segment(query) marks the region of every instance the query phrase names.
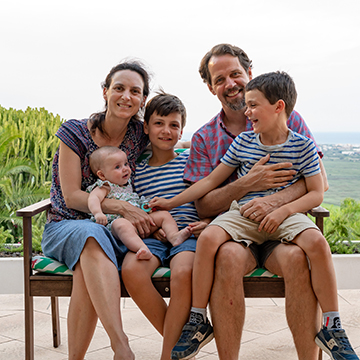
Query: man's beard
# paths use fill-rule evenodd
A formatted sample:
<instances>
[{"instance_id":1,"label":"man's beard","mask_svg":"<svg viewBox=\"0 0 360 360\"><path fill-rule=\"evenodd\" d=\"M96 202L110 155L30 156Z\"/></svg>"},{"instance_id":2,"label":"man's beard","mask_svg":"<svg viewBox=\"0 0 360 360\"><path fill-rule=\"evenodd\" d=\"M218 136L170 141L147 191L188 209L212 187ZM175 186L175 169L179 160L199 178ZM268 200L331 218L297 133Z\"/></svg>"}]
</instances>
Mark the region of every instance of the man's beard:
<instances>
[{"instance_id":1,"label":"man's beard","mask_svg":"<svg viewBox=\"0 0 360 360\"><path fill-rule=\"evenodd\" d=\"M245 100L244 96L241 98L237 99L232 102L226 100L226 104L230 109L234 111L238 111L242 110L245 106ZM224 95L225 99L226 99L228 93L234 90L234 87L233 89L226 91ZM236 90L241 90L244 94L244 89L242 88L237 87Z\"/></svg>"}]
</instances>

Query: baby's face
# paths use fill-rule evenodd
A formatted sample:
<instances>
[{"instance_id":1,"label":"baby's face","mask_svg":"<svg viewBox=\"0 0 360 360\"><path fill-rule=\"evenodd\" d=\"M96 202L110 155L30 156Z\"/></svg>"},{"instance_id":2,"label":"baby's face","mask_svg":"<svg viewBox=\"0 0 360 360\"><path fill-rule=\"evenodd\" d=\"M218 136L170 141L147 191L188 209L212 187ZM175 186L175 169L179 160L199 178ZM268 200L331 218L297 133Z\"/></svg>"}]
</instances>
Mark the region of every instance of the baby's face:
<instances>
[{"instance_id":1,"label":"baby's face","mask_svg":"<svg viewBox=\"0 0 360 360\"><path fill-rule=\"evenodd\" d=\"M104 160L103 172L106 180L110 181L111 183L123 186L127 184L131 174L131 170L128 162L126 154L123 152L118 152L107 156L105 162Z\"/></svg>"}]
</instances>

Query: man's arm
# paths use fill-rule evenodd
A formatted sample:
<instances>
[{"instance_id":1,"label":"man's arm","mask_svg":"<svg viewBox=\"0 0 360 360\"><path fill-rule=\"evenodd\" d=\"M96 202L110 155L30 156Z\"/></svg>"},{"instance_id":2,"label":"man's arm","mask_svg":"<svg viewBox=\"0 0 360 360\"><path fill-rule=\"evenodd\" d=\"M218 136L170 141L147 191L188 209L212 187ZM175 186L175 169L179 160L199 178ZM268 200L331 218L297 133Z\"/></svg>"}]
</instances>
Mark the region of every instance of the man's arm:
<instances>
[{"instance_id":1,"label":"man's arm","mask_svg":"<svg viewBox=\"0 0 360 360\"><path fill-rule=\"evenodd\" d=\"M258 222L262 221L264 217L273 211L286 204L292 202L301 197L305 195L308 191L307 187L303 178L302 178L292 185L280 191L268 196L254 199L250 201L241 207L241 214L246 217ZM327 191L329 187L328 184L326 172L322 162L319 157L319 162L323 184L324 191ZM309 208L306 210L310 210L311 206L309 204Z\"/></svg>"},{"instance_id":2,"label":"man's arm","mask_svg":"<svg viewBox=\"0 0 360 360\"><path fill-rule=\"evenodd\" d=\"M286 218L295 213L306 212L310 208L318 206L322 203L324 194L323 187L323 181L321 173L319 173L316 175L305 178L305 182L308 192L299 198L282 206L269 214L261 221L259 227L259 231L263 230L269 233L275 232L278 227Z\"/></svg>"},{"instance_id":3,"label":"man's arm","mask_svg":"<svg viewBox=\"0 0 360 360\"><path fill-rule=\"evenodd\" d=\"M207 194L203 197L195 202L198 213L200 217L209 217L216 216L220 213L229 209L230 205L233 200L239 201L243 197L250 191L260 191L275 187L280 187L286 185L289 180L291 180L295 171L291 170L281 170L292 165L289 163L282 163L269 165L265 165L270 156L268 155L263 158L250 170L248 174L243 176L235 181L220 188L215 189Z\"/></svg>"},{"instance_id":4,"label":"man's arm","mask_svg":"<svg viewBox=\"0 0 360 360\"><path fill-rule=\"evenodd\" d=\"M329 185L328 183L326 171L323 163L320 157L319 158L319 163L322 177L323 181L323 185L324 191L325 192L329 189Z\"/></svg>"}]
</instances>

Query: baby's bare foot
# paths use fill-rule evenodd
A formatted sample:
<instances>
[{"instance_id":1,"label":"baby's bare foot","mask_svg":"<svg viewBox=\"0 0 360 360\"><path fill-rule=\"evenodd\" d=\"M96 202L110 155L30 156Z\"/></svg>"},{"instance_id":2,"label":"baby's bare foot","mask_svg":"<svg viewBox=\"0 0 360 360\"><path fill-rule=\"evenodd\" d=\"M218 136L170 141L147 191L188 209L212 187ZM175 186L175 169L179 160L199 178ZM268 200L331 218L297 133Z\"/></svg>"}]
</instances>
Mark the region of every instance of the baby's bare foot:
<instances>
[{"instance_id":1,"label":"baby's bare foot","mask_svg":"<svg viewBox=\"0 0 360 360\"><path fill-rule=\"evenodd\" d=\"M136 254L136 258L139 260L149 260L152 256L152 254L148 248L140 248L137 252Z\"/></svg>"},{"instance_id":2,"label":"baby's bare foot","mask_svg":"<svg viewBox=\"0 0 360 360\"><path fill-rule=\"evenodd\" d=\"M190 227L186 227L180 231L174 236L172 238L170 241L170 243L174 246L180 245L182 243L191 236L191 232Z\"/></svg>"}]
</instances>

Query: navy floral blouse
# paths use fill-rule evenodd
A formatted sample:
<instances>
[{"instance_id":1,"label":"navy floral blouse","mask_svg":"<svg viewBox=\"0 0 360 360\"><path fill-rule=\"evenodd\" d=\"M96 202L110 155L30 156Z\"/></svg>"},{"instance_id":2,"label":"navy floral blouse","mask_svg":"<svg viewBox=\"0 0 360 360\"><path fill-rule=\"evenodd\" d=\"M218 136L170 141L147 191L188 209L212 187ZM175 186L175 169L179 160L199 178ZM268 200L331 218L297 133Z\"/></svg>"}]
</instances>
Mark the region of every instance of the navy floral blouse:
<instances>
[{"instance_id":1,"label":"navy floral blouse","mask_svg":"<svg viewBox=\"0 0 360 360\"><path fill-rule=\"evenodd\" d=\"M87 187L91 185L96 181L96 177L92 173L89 164L89 157L92 152L98 148L92 139L90 132L87 126L87 119L81 120L69 120L63 123L61 127L57 131L56 135L60 140L74 151L79 157L81 162L82 178L81 189L85 192ZM60 185L60 180L58 168L59 164L59 148L53 158L52 173L52 183L50 195L52 207L48 214L47 222L57 222L66 219L83 219L90 218L88 214L73 209L67 208L63 197ZM135 173L135 161L147 146L149 142L148 137L144 132L143 127L143 122L136 120L130 120L126 134L122 143L119 148L127 154L128 159L132 172L133 177Z\"/></svg>"}]
</instances>

